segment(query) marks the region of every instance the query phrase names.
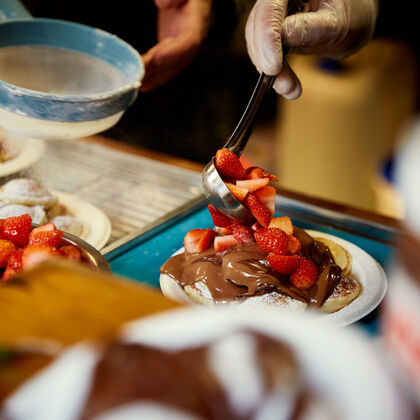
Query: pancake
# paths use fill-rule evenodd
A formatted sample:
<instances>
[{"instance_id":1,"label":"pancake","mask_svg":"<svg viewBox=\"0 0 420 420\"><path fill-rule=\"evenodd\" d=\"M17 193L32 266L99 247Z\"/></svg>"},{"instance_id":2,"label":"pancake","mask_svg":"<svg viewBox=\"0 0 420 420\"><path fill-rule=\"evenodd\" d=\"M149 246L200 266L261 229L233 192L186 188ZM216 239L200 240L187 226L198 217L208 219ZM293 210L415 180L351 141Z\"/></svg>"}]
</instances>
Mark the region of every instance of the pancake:
<instances>
[{"instance_id":1,"label":"pancake","mask_svg":"<svg viewBox=\"0 0 420 420\"><path fill-rule=\"evenodd\" d=\"M39 205L42 206L48 210L54 206L59 200L53 195L43 186L38 181L30 179L20 178L19 179L15 179L8 182L0 188L0 200L9 203L19 204L29 206Z\"/></svg>"},{"instance_id":2,"label":"pancake","mask_svg":"<svg viewBox=\"0 0 420 420\"><path fill-rule=\"evenodd\" d=\"M323 243L330 251L336 265L340 267L342 271L342 275L337 283L329 295L319 308L322 312L331 313L341 310L357 298L361 292L361 284L355 279L347 276L351 276L352 258L350 253L340 245L330 239L316 238L316 240ZM187 284L183 287L173 278L166 274L162 273L160 277L160 283L161 289L164 295L172 299L180 302L201 305L209 307L214 307L218 302L216 302L205 282L199 281L191 284ZM285 294L278 290L275 291L269 290L265 293L259 293L253 296L240 297L227 302L221 302L241 306L272 306L281 309L300 312L305 310L308 306L306 302ZM234 283L233 278L230 282Z\"/></svg>"},{"instance_id":3,"label":"pancake","mask_svg":"<svg viewBox=\"0 0 420 420\"><path fill-rule=\"evenodd\" d=\"M16 217L20 216L24 214L29 214L34 224L43 224L47 222L47 216L45 211L43 207L38 205L33 206L29 206L18 204L10 204L4 203L0 208L0 219L5 219L9 217Z\"/></svg>"}]
</instances>

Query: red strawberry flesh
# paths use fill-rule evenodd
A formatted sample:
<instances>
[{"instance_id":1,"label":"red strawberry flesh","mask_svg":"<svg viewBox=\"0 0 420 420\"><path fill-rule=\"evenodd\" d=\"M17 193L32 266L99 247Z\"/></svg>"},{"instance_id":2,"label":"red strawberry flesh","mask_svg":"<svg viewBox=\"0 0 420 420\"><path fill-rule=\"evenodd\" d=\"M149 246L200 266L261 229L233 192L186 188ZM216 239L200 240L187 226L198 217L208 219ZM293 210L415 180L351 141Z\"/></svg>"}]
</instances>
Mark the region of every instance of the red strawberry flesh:
<instances>
[{"instance_id":1,"label":"red strawberry flesh","mask_svg":"<svg viewBox=\"0 0 420 420\"><path fill-rule=\"evenodd\" d=\"M215 208L212 204L208 204L208 209L212 218L214 225L218 227L228 227L234 223L234 220L226 216Z\"/></svg>"},{"instance_id":2,"label":"red strawberry flesh","mask_svg":"<svg viewBox=\"0 0 420 420\"><path fill-rule=\"evenodd\" d=\"M244 201L245 206L249 209L252 214L263 227L268 227L272 217L270 210L259 201L253 193L249 193L246 197Z\"/></svg>"},{"instance_id":3,"label":"red strawberry flesh","mask_svg":"<svg viewBox=\"0 0 420 420\"><path fill-rule=\"evenodd\" d=\"M233 228L233 234L234 238L239 242L237 243L246 243L252 241L254 237L254 232L251 228L251 227L240 225L234 225Z\"/></svg>"},{"instance_id":4,"label":"red strawberry flesh","mask_svg":"<svg viewBox=\"0 0 420 420\"><path fill-rule=\"evenodd\" d=\"M217 151L215 158L215 166L221 177L225 180L237 180L245 178L245 170L242 165L237 155L228 149L222 148Z\"/></svg>"},{"instance_id":5,"label":"red strawberry flesh","mask_svg":"<svg viewBox=\"0 0 420 420\"><path fill-rule=\"evenodd\" d=\"M277 228L281 229L289 235L293 235L293 225L291 220L290 217L286 216L281 216L272 219L269 224L269 227Z\"/></svg>"},{"instance_id":6,"label":"red strawberry flesh","mask_svg":"<svg viewBox=\"0 0 420 420\"><path fill-rule=\"evenodd\" d=\"M297 269L291 274L290 279L291 283L295 286L302 289L306 289L311 287L318 279L318 272L317 268L313 262L303 257L300 259L300 263Z\"/></svg>"},{"instance_id":7,"label":"red strawberry flesh","mask_svg":"<svg viewBox=\"0 0 420 420\"><path fill-rule=\"evenodd\" d=\"M17 217L11 217L4 219L3 224L3 237L10 240L15 244L21 246L25 246L28 242L29 234L31 230L32 222L31 218L28 214L24 214Z\"/></svg>"},{"instance_id":8,"label":"red strawberry flesh","mask_svg":"<svg viewBox=\"0 0 420 420\"><path fill-rule=\"evenodd\" d=\"M211 244L215 236L215 232L211 229L193 229L188 232L184 238L184 247L187 252L192 253L202 252L208 248Z\"/></svg>"},{"instance_id":9,"label":"red strawberry flesh","mask_svg":"<svg viewBox=\"0 0 420 420\"><path fill-rule=\"evenodd\" d=\"M11 241L6 239L0 239L0 267L2 268L6 267L9 259L17 250L17 248L15 244Z\"/></svg>"},{"instance_id":10,"label":"red strawberry flesh","mask_svg":"<svg viewBox=\"0 0 420 420\"><path fill-rule=\"evenodd\" d=\"M214 239L214 244L215 252L218 253L222 252L238 244L238 242L236 238L232 235L228 235L226 236L219 236Z\"/></svg>"},{"instance_id":11,"label":"red strawberry flesh","mask_svg":"<svg viewBox=\"0 0 420 420\"><path fill-rule=\"evenodd\" d=\"M274 228L266 228L258 230L254 233L254 237L257 244L264 252L269 253L273 253L279 255L283 255L287 253L288 247L288 237L286 233L280 229Z\"/></svg>"}]
</instances>

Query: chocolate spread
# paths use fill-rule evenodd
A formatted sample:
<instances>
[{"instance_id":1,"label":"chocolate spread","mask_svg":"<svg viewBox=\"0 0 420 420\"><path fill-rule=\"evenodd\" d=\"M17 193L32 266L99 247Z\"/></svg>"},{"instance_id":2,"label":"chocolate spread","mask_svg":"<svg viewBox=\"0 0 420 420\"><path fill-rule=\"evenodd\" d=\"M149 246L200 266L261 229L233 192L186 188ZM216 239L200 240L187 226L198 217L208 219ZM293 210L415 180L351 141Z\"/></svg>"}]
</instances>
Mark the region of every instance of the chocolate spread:
<instances>
[{"instance_id":1,"label":"chocolate spread","mask_svg":"<svg viewBox=\"0 0 420 420\"><path fill-rule=\"evenodd\" d=\"M217 303L226 303L236 299L240 299L272 292L277 292L305 302L313 307L320 307L329 296L341 277L341 268L336 265L330 252L324 244L315 240L302 229L294 227L294 234L301 242L302 246L300 254L314 262L318 269L319 279L310 289L300 289L291 284L288 276L282 275L272 269L266 259L267 254L253 241L238 245L216 255L212 247L201 253L184 253L171 257L161 268L161 273L166 274L175 280L182 287L199 282L204 283L209 290L213 299Z\"/></svg>"},{"instance_id":2,"label":"chocolate spread","mask_svg":"<svg viewBox=\"0 0 420 420\"><path fill-rule=\"evenodd\" d=\"M138 344L126 344L117 342L110 345L105 351L95 370L92 385L80 420L92 419L104 412L125 404L144 401L158 403L190 413L204 419L218 419L249 420L255 413L240 414L230 405L227 393L214 373L208 359L209 345L170 351ZM265 393L270 394L279 387L281 381L287 389L290 385L290 380L299 381L300 371L295 355L288 345L252 331L246 331L255 341L256 360L263 384ZM301 418L296 415L301 410L302 398L308 391L303 385L296 388L296 405L291 419ZM259 403L253 410L260 409ZM265 402L263 397L260 403Z\"/></svg>"}]
</instances>

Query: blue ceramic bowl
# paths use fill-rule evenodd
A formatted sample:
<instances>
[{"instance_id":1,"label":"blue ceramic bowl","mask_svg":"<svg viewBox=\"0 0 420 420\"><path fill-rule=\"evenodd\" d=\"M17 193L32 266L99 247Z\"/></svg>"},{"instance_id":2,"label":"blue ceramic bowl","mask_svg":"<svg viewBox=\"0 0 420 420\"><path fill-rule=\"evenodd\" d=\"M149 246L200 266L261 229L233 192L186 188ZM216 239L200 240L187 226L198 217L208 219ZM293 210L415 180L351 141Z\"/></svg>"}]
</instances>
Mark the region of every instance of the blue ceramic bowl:
<instances>
[{"instance_id":1,"label":"blue ceramic bowl","mask_svg":"<svg viewBox=\"0 0 420 420\"><path fill-rule=\"evenodd\" d=\"M0 6L0 17L6 18L0 25L0 124L12 131L19 131L32 136L48 138L55 137L59 138L78 137L101 131L116 123L126 109L135 101L141 81L144 75L144 67L140 56L136 50L115 35L85 25L61 20L33 18L14 0L3 0Z\"/></svg>"}]
</instances>

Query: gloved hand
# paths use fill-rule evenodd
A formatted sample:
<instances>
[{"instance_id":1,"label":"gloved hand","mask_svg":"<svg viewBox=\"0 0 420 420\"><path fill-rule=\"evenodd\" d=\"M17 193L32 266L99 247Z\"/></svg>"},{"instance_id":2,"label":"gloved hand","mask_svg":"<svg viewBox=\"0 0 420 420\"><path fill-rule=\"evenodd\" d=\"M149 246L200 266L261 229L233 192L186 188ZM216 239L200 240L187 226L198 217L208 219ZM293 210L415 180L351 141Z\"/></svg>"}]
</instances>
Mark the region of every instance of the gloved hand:
<instances>
[{"instance_id":1,"label":"gloved hand","mask_svg":"<svg viewBox=\"0 0 420 420\"><path fill-rule=\"evenodd\" d=\"M288 0L258 0L254 6L248 18L245 33L248 52L252 61L259 72L263 72L269 75L278 75L274 84L274 88L278 94L282 95L288 99L295 99L300 96L302 89L299 80L287 63L283 61L282 44L289 46L294 53L311 54L318 54L332 58L341 59L358 50L372 38L378 11L377 0L310 0L309 10L286 17Z\"/></svg>"},{"instance_id":2,"label":"gloved hand","mask_svg":"<svg viewBox=\"0 0 420 420\"><path fill-rule=\"evenodd\" d=\"M142 55L146 70L145 77L140 88L141 91L150 91L164 84L172 79L177 75L191 62L198 52L202 43L207 35L210 21L211 8L212 0L155 0L156 7L158 8L158 43Z\"/></svg>"}]
</instances>

